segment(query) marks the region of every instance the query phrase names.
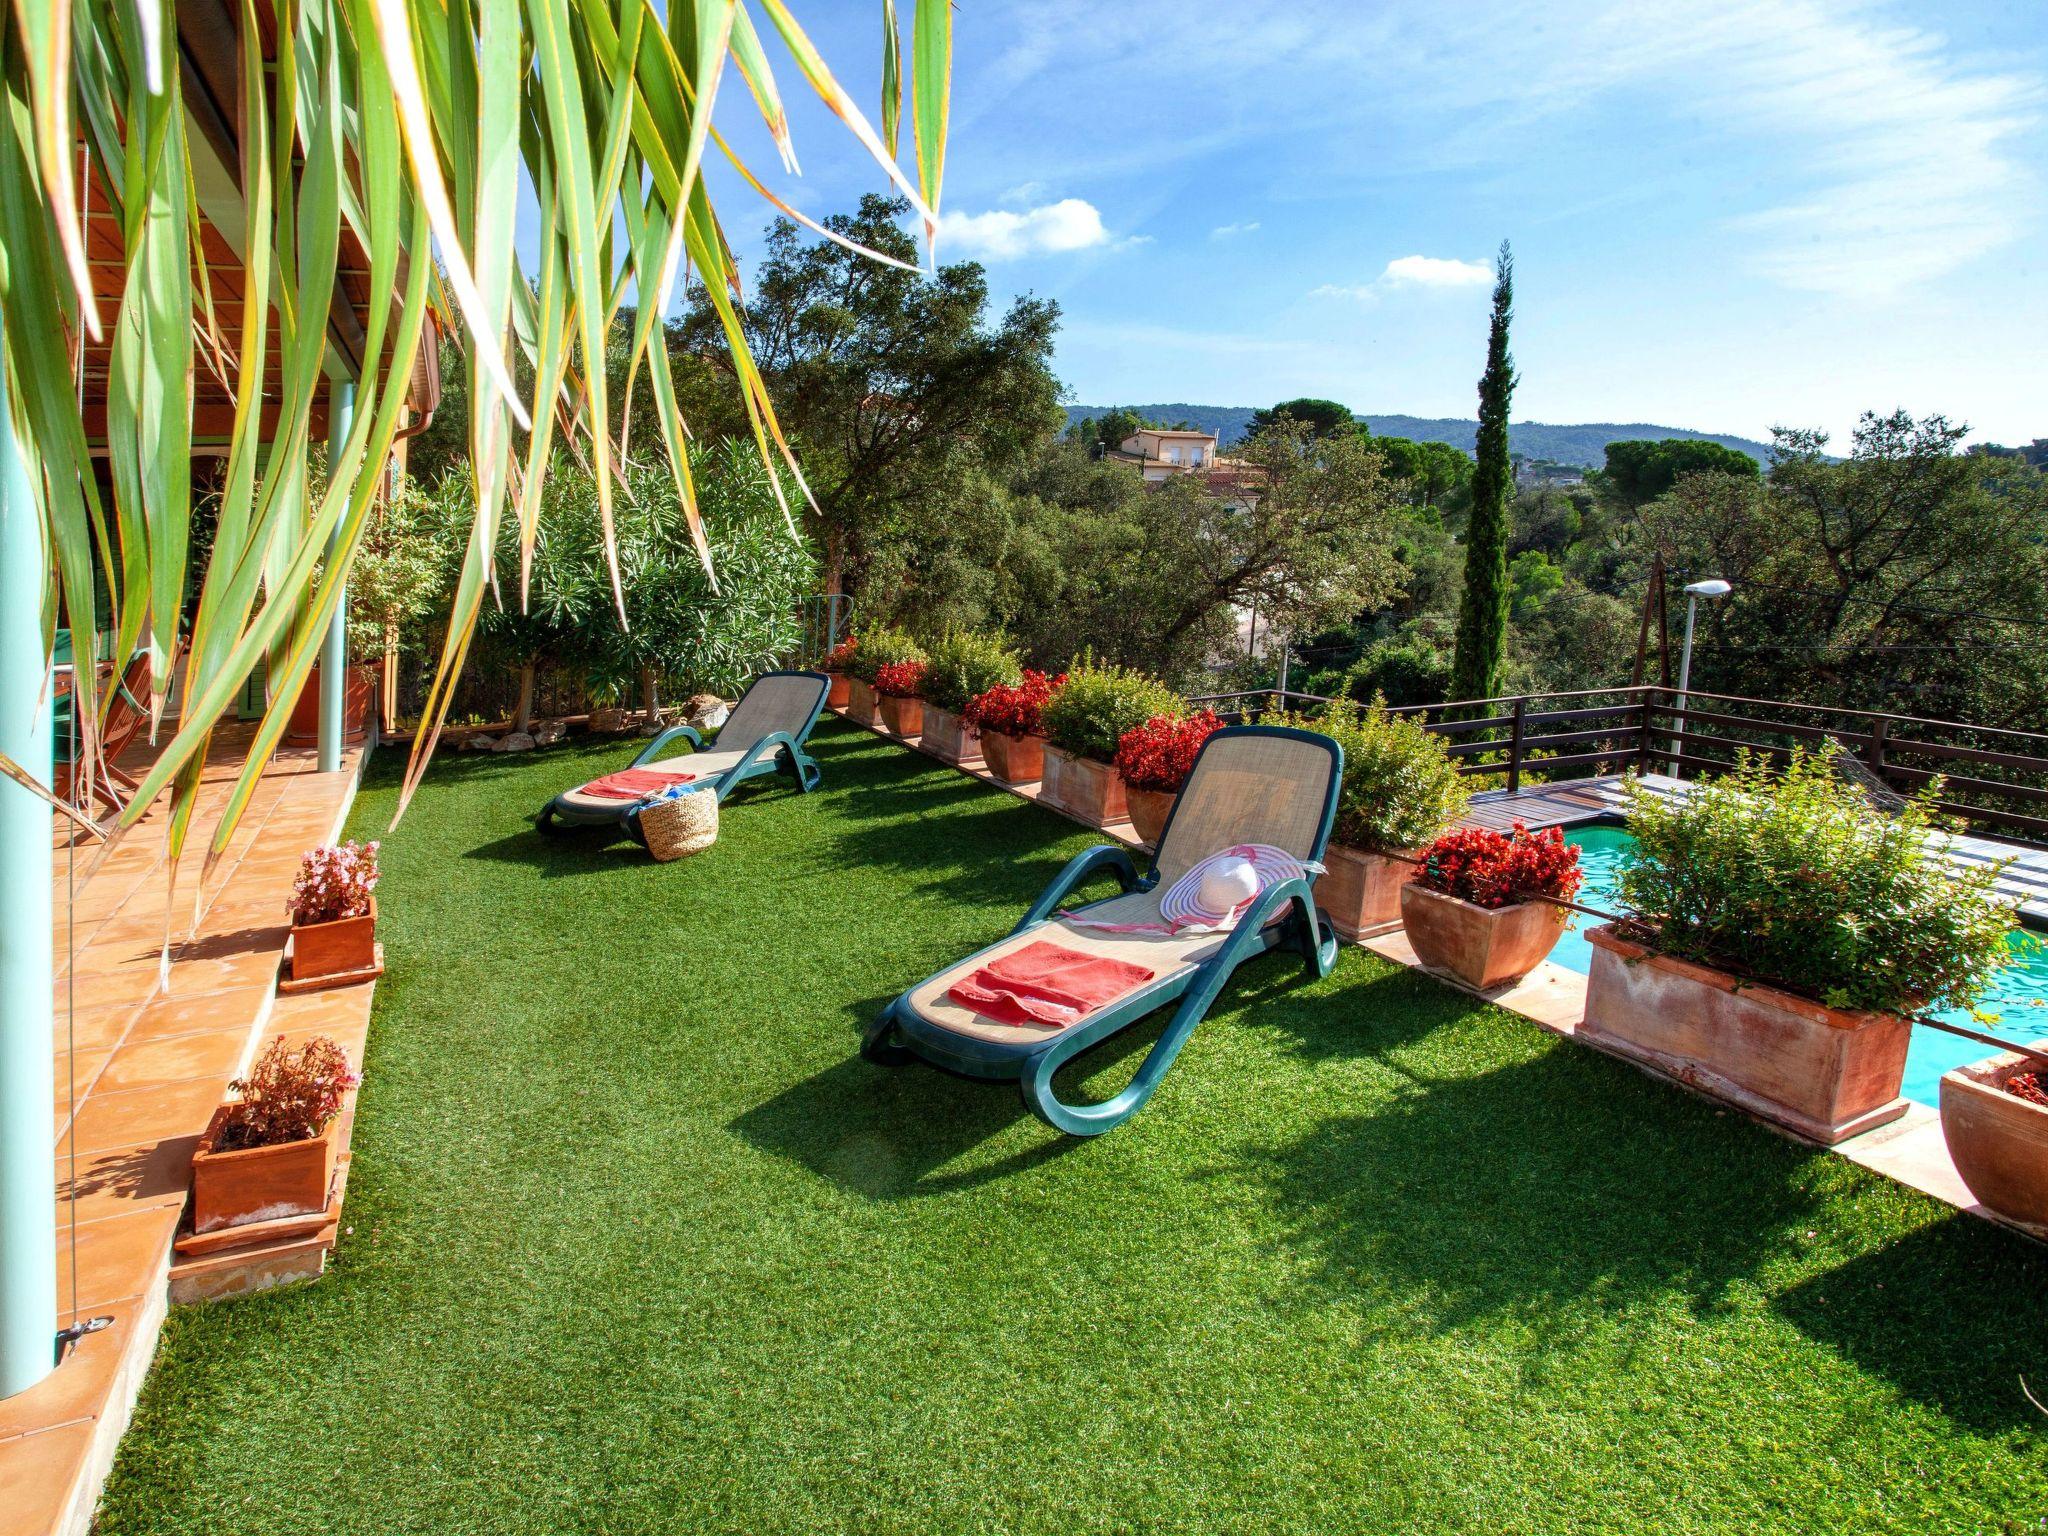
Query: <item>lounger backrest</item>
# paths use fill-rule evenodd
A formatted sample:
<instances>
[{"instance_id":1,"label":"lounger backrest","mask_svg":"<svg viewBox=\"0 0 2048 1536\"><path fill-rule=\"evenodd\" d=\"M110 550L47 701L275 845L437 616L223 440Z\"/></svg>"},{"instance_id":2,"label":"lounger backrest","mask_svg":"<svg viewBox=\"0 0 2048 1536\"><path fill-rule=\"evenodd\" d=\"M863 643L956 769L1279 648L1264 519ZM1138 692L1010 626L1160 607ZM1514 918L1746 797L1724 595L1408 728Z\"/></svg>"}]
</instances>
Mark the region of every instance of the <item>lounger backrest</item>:
<instances>
[{"instance_id":1,"label":"lounger backrest","mask_svg":"<svg viewBox=\"0 0 2048 1536\"><path fill-rule=\"evenodd\" d=\"M1197 863L1224 848L1244 843L1259 843L1283 849L1305 862L1318 857L1332 815L1334 782L1341 772L1341 753L1330 739L1300 732L1254 727L1220 730L1207 741L1173 811L1155 862L1162 885L1169 885Z\"/></svg>"},{"instance_id":2,"label":"lounger backrest","mask_svg":"<svg viewBox=\"0 0 2048 1536\"><path fill-rule=\"evenodd\" d=\"M719 749L745 749L766 736L780 730L800 739L812 720L830 680L821 674L799 673L770 673L757 678L735 705L718 738Z\"/></svg>"}]
</instances>

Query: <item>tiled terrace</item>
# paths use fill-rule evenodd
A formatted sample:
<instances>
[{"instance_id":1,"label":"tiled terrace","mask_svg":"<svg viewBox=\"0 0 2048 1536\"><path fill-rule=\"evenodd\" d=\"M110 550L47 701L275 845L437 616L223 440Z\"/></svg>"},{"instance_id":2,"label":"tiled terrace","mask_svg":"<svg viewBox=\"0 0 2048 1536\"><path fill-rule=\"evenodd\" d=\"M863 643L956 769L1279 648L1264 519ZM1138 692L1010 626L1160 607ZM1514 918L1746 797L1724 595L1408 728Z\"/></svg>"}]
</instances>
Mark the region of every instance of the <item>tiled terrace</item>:
<instances>
[{"instance_id":1,"label":"tiled terrace","mask_svg":"<svg viewBox=\"0 0 2048 1536\"><path fill-rule=\"evenodd\" d=\"M152 1354L167 1303L319 1272L332 1231L266 1251L173 1266L173 1243L185 1205L192 1148L227 1086L271 1035L330 1034L361 1063L371 987L283 998L274 993L287 928L283 906L303 850L337 833L353 794L363 753L347 753L342 772L319 774L312 751L280 751L258 788L229 851L200 884L203 853L249 743L249 728L229 727L216 736L174 899L166 863L167 798L158 803L86 879L80 875L97 849L60 832L57 851L56 1064L58 1275L60 1323L110 1315L112 1324L83 1338L60 1367L38 1387L0 1403L0 1536L84 1531ZM168 975L160 978L160 948L172 933ZM149 760L143 748L122 763L132 771Z\"/></svg>"}]
</instances>

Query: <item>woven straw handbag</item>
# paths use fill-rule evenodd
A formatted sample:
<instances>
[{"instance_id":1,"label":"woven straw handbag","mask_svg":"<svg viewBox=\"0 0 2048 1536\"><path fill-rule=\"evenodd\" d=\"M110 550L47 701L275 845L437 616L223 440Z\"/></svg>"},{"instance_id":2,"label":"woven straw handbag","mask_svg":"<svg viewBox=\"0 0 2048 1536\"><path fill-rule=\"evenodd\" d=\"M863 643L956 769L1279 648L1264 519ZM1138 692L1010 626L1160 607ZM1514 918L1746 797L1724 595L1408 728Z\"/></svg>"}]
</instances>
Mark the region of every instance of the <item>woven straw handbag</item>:
<instances>
[{"instance_id":1,"label":"woven straw handbag","mask_svg":"<svg viewBox=\"0 0 2048 1536\"><path fill-rule=\"evenodd\" d=\"M641 809L638 826L655 861L666 862L697 853L712 845L717 838L719 813L717 793L708 789L654 802Z\"/></svg>"}]
</instances>

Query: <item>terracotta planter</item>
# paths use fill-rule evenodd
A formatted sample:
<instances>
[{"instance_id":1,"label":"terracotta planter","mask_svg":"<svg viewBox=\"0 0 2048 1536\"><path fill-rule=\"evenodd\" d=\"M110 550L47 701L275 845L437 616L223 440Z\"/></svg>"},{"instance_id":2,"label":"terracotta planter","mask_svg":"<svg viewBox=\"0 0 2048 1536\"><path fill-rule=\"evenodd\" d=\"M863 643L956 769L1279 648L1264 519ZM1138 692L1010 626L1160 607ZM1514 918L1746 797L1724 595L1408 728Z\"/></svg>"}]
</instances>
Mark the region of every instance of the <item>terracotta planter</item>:
<instances>
[{"instance_id":1,"label":"terracotta planter","mask_svg":"<svg viewBox=\"0 0 2048 1536\"><path fill-rule=\"evenodd\" d=\"M1007 784L1023 784L1040 780L1043 772L1044 740L1032 735L1018 736L992 731L981 731L979 737L984 764L995 778Z\"/></svg>"},{"instance_id":2,"label":"terracotta planter","mask_svg":"<svg viewBox=\"0 0 2048 1536\"><path fill-rule=\"evenodd\" d=\"M979 733L957 714L926 702L923 712L920 748L943 761L957 764L975 755L979 745Z\"/></svg>"},{"instance_id":3,"label":"terracotta planter","mask_svg":"<svg viewBox=\"0 0 2048 1536\"><path fill-rule=\"evenodd\" d=\"M924 702L921 698L888 696L878 698L882 722L888 731L899 737L919 736L923 730Z\"/></svg>"},{"instance_id":4,"label":"terracotta planter","mask_svg":"<svg viewBox=\"0 0 2048 1536\"><path fill-rule=\"evenodd\" d=\"M1137 788L1126 784L1125 788L1128 814L1139 839L1146 844L1156 847L1178 795L1174 792Z\"/></svg>"},{"instance_id":5,"label":"terracotta planter","mask_svg":"<svg viewBox=\"0 0 2048 1536\"><path fill-rule=\"evenodd\" d=\"M312 925L293 924L291 930L292 982L305 983L329 977L351 977L377 967L374 932L378 907L373 896L368 914Z\"/></svg>"},{"instance_id":6,"label":"terracotta planter","mask_svg":"<svg viewBox=\"0 0 2048 1536\"><path fill-rule=\"evenodd\" d=\"M860 724L875 725L879 720L878 697L869 684L857 678L851 678L849 682L848 700L846 708L847 716Z\"/></svg>"},{"instance_id":7,"label":"terracotta planter","mask_svg":"<svg viewBox=\"0 0 2048 1536\"><path fill-rule=\"evenodd\" d=\"M1654 954L1602 924L1586 934L1594 949L1581 1040L1655 1069L1817 1142L1830 1145L1898 1118L1908 1107L1899 1094L1910 1031L1908 1021L1895 1014L1838 1009L1698 965Z\"/></svg>"},{"instance_id":8,"label":"terracotta planter","mask_svg":"<svg viewBox=\"0 0 2048 1536\"><path fill-rule=\"evenodd\" d=\"M1417 867L1400 859L1332 843L1325 851L1326 871L1315 884L1316 900L1338 933L1348 941L1389 930L1401 921L1401 889L1412 880Z\"/></svg>"},{"instance_id":9,"label":"terracotta planter","mask_svg":"<svg viewBox=\"0 0 2048 1536\"><path fill-rule=\"evenodd\" d=\"M336 1160L336 1123L332 1121L320 1136L295 1142L223 1152L213 1150L229 1106L217 1107L192 1156L194 1232L205 1233L235 1226L325 1212L332 1187Z\"/></svg>"},{"instance_id":10,"label":"terracotta planter","mask_svg":"<svg viewBox=\"0 0 2048 1536\"><path fill-rule=\"evenodd\" d=\"M1520 980L1549 954L1565 926L1566 911L1543 902L1524 902L1491 910L1409 881L1398 888L1401 916L1407 937L1423 967L1469 989L1485 993Z\"/></svg>"},{"instance_id":11,"label":"terracotta planter","mask_svg":"<svg viewBox=\"0 0 2048 1536\"><path fill-rule=\"evenodd\" d=\"M1939 1105L1943 1133L1956 1170L1977 1200L1995 1215L2037 1237L2048 1241L2048 1109L2011 1095L2002 1086L2011 1075L2037 1067L2028 1058L2012 1052L1947 1071L1940 1080Z\"/></svg>"},{"instance_id":12,"label":"terracotta planter","mask_svg":"<svg viewBox=\"0 0 2048 1536\"><path fill-rule=\"evenodd\" d=\"M1048 743L1043 748L1041 801L1097 826L1124 819L1128 812L1126 788L1114 765L1075 755Z\"/></svg>"},{"instance_id":13,"label":"terracotta planter","mask_svg":"<svg viewBox=\"0 0 2048 1536\"><path fill-rule=\"evenodd\" d=\"M852 679L846 673L832 672L827 674L830 680L826 703L829 708L844 709L848 703Z\"/></svg>"},{"instance_id":14,"label":"terracotta planter","mask_svg":"<svg viewBox=\"0 0 2048 1536\"><path fill-rule=\"evenodd\" d=\"M381 676L381 664L350 665L346 670L343 693L344 744L359 744L367 738L370 710ZM284 738L285 744L301 746L316 744L318 739L321 666L316 662L293 708Z\"/></svg>"}]
</instances>

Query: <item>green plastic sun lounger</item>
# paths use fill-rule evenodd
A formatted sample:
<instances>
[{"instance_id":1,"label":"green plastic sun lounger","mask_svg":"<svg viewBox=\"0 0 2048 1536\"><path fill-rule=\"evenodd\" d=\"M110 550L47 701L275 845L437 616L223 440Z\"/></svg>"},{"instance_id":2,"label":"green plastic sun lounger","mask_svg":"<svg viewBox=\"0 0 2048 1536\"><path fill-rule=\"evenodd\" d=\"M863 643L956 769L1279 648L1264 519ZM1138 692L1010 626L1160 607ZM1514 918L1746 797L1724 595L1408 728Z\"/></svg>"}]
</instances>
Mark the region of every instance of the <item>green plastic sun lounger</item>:
<instances>
[{"instance_id":1,"label":"green plastic sun lounger","mask_svg":"<svg viewBox=\"0 0 2048 1536\"><path fill-rule=\"evenodd\" d=\"M822 772L804 748L824 705L830 678L815 671L774 671L761 674L748 686L709 749L696 728L680 724L655 737L636 757L630 767L693 774L713 788L721 803L742 782L783 771L793 776L800 791L808 793L821 782ZM640 803L588 794L581 786L558 795L537 815L536 824L542 831L594 827L622 829L637 838ZM677 744L686 742L691 750L677 756Z\"/></svg>"},{"instance_id":2,"label":"green plastic sun lounger","mask_svg":"<svg viewBox=\"0 0 2048 1536\"><path fill-rule=\"evenodd\" d=\"M1312 882L1330 833L1342 771L1342 748L1327 736L1281 726L1235 726L1209 737L1168 820L1150 873L1141 879L1124 847L1104 845L1080 854L1054 880L1007 937L901 993L866 1033L861 1054L874 1063L895 1066L918 1058L952 1073L980 1079L1016 1080L1031 1111L1068 1135L1096 1135L1121 1124L1145 1104L1239 963L1272 949L1295 949L1317 977L1329 973L1338 943L1313 903ZM1061 1029L1002 1023L950 998L954 985L996 959L1041 939L1091 955L1135 963L1153 972L1153 980ZM1085 880L1114 872L1124 893L1074 909L1100 925L1160 927L1160 901L1176 880L1213 853L1250 842L1278 847L1311 868L1308 876L1269 884L1229 932L1116 932L1066 921L1058 909ZM1099 1104L1065 1104L1054 1091L1053 1078L1062 1065L1144 1017L1172 1004L1176 1010L1126 1088Z\"/></svg>"}]
</instances>

